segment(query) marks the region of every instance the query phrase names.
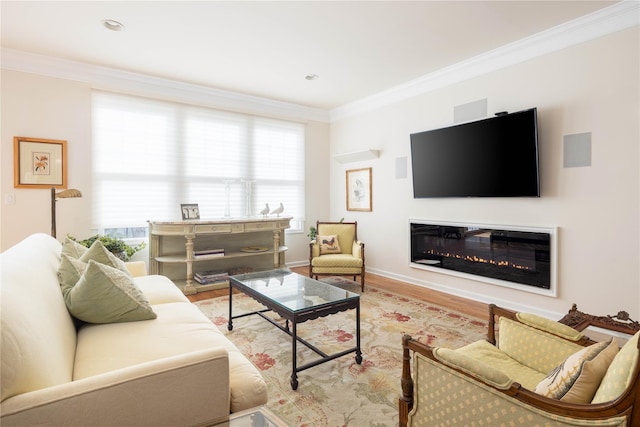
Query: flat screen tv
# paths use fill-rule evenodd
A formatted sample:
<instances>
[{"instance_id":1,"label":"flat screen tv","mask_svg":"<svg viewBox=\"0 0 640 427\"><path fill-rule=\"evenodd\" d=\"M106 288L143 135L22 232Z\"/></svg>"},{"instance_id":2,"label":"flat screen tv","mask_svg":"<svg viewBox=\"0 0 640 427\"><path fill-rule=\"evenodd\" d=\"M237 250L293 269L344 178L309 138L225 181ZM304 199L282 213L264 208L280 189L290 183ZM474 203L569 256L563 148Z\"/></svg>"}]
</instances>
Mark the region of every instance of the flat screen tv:
<instances>
[{"instance_id":1,"label":"flat screen tv","mask_svg":"<svg viewBox=\"0 0 640 427\"><path fill-rule=\"evenodd\" d=\"M540 197L537 119L537 108L507 114L501 114L487 119L411 134L411 148L414 198L463 197Z\"/></svg>"}]
</instances>

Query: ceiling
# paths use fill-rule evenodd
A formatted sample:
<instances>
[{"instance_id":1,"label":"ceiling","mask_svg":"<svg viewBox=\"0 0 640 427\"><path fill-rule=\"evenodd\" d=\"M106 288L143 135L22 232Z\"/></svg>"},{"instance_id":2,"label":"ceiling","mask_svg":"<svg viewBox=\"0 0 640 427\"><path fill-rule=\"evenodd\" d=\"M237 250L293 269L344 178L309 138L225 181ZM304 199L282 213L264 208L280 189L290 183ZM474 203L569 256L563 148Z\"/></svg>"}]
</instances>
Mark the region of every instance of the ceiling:
<instances>
[{"instance_id":1,"label":"ceiling","mask_svg":"<svg viewBox=\"0 0 640 427\"><path fill-rule=\"evenodd\" d=\"M363 1L24 1L4 1L0 2L2 47L169 79L327 110L345 105L604 8L616 1ZM100 23L107 18L125 24L125 30L116 32L108 30ZM319 75L316 80L304 79L309 74Z\"/></svg>"}]
</instances>

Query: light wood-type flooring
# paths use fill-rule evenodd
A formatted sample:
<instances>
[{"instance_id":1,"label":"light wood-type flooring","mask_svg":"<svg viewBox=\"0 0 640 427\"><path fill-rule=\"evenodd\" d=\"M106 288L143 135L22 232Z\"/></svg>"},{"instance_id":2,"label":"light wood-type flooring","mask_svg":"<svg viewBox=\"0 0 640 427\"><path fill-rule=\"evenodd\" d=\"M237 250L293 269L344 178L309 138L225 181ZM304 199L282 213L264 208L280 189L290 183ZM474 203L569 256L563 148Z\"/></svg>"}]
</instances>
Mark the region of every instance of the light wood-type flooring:
<instances>
[{"instance_id":1,"label":"light wood-type flooring","mask_svg":"<svg viewBox=\"0 0 640 427\"><path fill-rule=\"evenodd\" d=\"M391 279L373 274L367 273L365 283L365 293L367 285L374 286L380 289L385 289L409 297L426 301L471 316L485 320L488 318L488 308L487 304L451 295L404 282ZM207 299L228 294L228 288L223 289L201 292L197 294L187 296L191 302ZM308 275L308 267L294 267L290 269L299 274Z\"/></svg>"}]
</instances>

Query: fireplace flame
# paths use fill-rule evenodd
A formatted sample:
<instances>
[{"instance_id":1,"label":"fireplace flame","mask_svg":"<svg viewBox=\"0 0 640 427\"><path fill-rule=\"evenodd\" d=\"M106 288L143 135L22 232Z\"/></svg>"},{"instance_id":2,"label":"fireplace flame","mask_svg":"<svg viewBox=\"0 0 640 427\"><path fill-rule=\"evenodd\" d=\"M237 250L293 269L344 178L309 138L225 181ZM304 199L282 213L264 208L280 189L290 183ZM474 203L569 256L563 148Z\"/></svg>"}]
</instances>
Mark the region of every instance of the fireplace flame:
<instances>
[{"instance_id":1,"label":"fireplace flame","mask_svg":"<svg viewBox=\"0 0 640 427\"><path fill-rule=\"evenodd\" d=\"M447 258L453 258L476 263L481 263L499 266L500 267L509 267L514 268L520 270L530 271L532 269L526 266L520 265L506 260L498 261L500 260L487 259L473 255L462 255L454 253L446 252L438 252L432 249L424 252L429 255L446 257Z\"/></svg>"}]
</instances>

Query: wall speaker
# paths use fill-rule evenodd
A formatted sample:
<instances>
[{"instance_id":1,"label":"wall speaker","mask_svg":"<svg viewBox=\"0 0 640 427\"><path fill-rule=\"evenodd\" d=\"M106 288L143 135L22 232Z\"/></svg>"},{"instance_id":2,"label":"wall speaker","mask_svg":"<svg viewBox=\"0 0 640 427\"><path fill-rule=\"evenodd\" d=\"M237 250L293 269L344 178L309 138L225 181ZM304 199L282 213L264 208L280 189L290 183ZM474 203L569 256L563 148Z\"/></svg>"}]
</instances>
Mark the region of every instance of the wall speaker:
<instances>
[{"instance_id":1,"label":"wall speaker","mask_svg":"<svg viewBox=\"0 0 640 427\"><path fill-rule=\"evenodd\" d=\"M563 168L580 167L586 167L591 166L591 132L567 135L563 136Z\"/></svg>"},{"instance_id":2,"label":"wall speaker","mask_svg":"<svg viewBox=\"0 0 640 427\"><path fill-rule=\"evenodd\" d=\"M396 173L395 175L396 179L406 179L407 177L407 157L397 157L395 160L396 165L395 169Z\"/></svg>"},{"instance_id":3,"label":"wall speaker","mask_svg":"<svg viewBox=\"0 0 640 427\"><path fill-rule=\"evenodd\" d=\"M487 99L482 99L477 101L476 101L465 104L454 106L454 123L461 123L486 118L487 116Z\"/></svg>"}]
</instances>

